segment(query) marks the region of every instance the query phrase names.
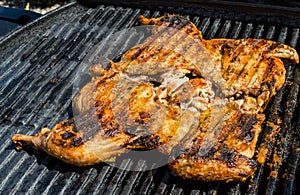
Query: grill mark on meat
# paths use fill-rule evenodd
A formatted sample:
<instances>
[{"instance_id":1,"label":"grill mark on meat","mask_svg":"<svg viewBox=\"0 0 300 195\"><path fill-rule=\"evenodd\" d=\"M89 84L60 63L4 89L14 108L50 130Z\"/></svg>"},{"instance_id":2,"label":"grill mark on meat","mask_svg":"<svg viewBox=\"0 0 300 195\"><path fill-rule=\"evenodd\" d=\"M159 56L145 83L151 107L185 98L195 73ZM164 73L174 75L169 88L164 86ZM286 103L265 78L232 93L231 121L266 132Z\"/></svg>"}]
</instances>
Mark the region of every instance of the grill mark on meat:
<instances>
[{"instance_id":1,"label":"grill mark on meat","mask_svg":"<svg viewBox=\"0 0 300 195\"><path fill-rule=\"evenodd\" d=\"M165 25L158 33L154 34L143 43L138 46L135 47L131 49L132 51L131 55L130 56L126 55L126 53L122 56L121 61L126 61L126 59L130 59L131 61L129 63L132 61L136 60L146 49L156 41L156 39L159 39L162 34L164 34L168 29L167 25L166 27ZM129 64L125 65L128 66L128 65Z\"/></svg>"},{"instance_id":2,"label":"grill mark on meat","mask_svg":"<svg viewBox=\"0 0 300 195\"><path fill-rule=\"evenodd\" d=\"M117 134L120 133L121 129L120 125L113 120L110 120L114 122L108 122L110 123L103 124L103 128L104 132L103 136L106 137L113 137Z\"/></svg>"},{"instance_id":3,"label":"grill mark on meat","mask_svg":"<svg viewBox=\"0 0 300 195\"><path fill-rule=\"evenodd\" d=\"M158 32L151 36L151 38L146 40L146 42L141 45L141 47L136 48L136 50L132 56L129 58L133 61L138 59L136 58L143 56L142 59L146 60L151 57L155 55L151 49L149 52L149 45L155 46L157 44L153 44L158 40L156 39L160 40L164 37L168 37L167 38L171 35L176 33L187 25L191 23L186 21L188 21L189 20L181 20L177 17L175 16L173 17L169 17L168 19L163 17L161 19L159 22L151 20L152 19L148 20L148 23L143 23L145 24L152 25L156 24L157 25L163 24L164 22L168 22L170 23L166 25L161 28ZM165 39L164 43L167 44L168 39ZM191 31L190 28L187 28L187 32ZM155 50L153 50L158 52L156 53L159 54L159 51ZM163 46L165 44L159 43ZM186 22L178 22L180 21L184 21ZM140 21L142 20L140 16Z\"/></svg>"},{"instance_id":4,"label":"grill mark on meat","mask_svg":"<svg viewBox=\"0 0 300 195\"><path fill-rule=\"evenodd\" d=\"M257 56L254 55L259 51L259 50L262 45L260 44L264 41L258 40L254 43L252 43L252 39L251 41L245 41L247 45L241 44L243 48L241 52L238 57L239 60L238 63L232 63L234 67L230 66L229 67L227 71L230 73L232 73L230 77L228 75L228 81L227 79L228 86L232 86L234 82L240 78L245 71L247 72L249 71L248 67L249 67L250 60ZM246 50L248 49L246 48L250 46L251 49ZM232 68L232 69L229 68L233 67Z\"/></svg>"},{"instance_id":5,"label":"grill mark on meat","mask_svg":"<svg viewBox=\"0 0 300 195\"><path fill-rule=\"evenodd\" d=\"M250 60L253 59L253 61L256 61L254 65L253 64L249 65L255 68L255 71L249 72L253 74L251 74L247 73L248 79L246 79L247 83L244 85L249 86L252 80L253 83L253 79L258 80L258 81L256 82L261 83L262 79L268 77L265 77L265 75L258 78L253 76L258 76L265 73L269 71L269 67L267 62L267 64L263 63L265 62L265 56L268 51L268 48L266 52L265 48L267 47L263 47L263 45L260 47L262 48L261 51L259 49L258 56L254 55L253 56ZM260 60L254 60L258 58ZM257 93L253 92L251 92L255 94ZM257 87L256 91L258 89Z\"/></svg>"},{"instance_id":6,"label":"grill mark on meat","mask_svg":"<svg viewBox=\"0 0 300 195\"><path fill-rule=\"evenodd\" d=\"M173 54L174 52L173 51L177 43L182 39L188 35L184 33L183 33L177 29L166 29L164 33L152 42L150 46L149 46L136 58L137 62L137 63L148 62L153 62L157 64L167 57L169 53Z\"/></svg>"},{"instance_id":7,"label":"grill mark on meat","mask_svg":"<svg viewBox=\"0 0 300 195\"><path fill-rule=\"evenodd\" d=\"M242 41L233 42L233 44L231 40L227 41L226 41L224 45L225 45L222 49L224 50L221 52L225 53L223 54L222 63L222 69L223 73L222 75L226 81L228 79L228 75L229 73L227 71L230 66L230 65L232 62L232 60L237 58L243 50L244 46L244 45L239 43Z\"/></svg>"},{"instance_id":8,"label":"grill mark on meat","mask_svg":"<svg viewBox=\"0 0 300 195\"><path fill-rule=\"evenodd\" d=\"M139 47L137 49L136 47L135 53L134 51L132 56L131 54L130 60L132 61L136 59L142 52L146 47L143 48Z\"/></svg>"},{"instance_id":9,"label":"grill mark on meat","mask_svg":"<svg viewBox=\"0 0 300 195\"><path fill-rule=\"evenodd\" d=\"M218 142L221 143L223 143L226 139L230 139L230 137L234 137L235 136L235 132L237 128L237 126L236 124L240 119L242 115L242 113L241 112L237 112L231 111L231 114L229 118L228 116L228 120L225 121L222 128L222 132L220 134L218 138Z\"/></svg>"},{"instance_id":10,"label":"grill mark on meat","mask_svg":"<svg viewBox=\"0 0 300 195\"><path fill-rule=\"evenodd\" d=\"M256 115L243 115L239 118L238 123L238 125L237 126L239 130L237 135L237 139L238 138L247 143L247 142L251 142L253 140L255 132L253 131L253 127L258 121Z\"/></svg>"},{"instance_id":11,"label":"grill mark on meat","mask_svg":"<svg viewBox=\"0 0 300 195\"><path fill-rule=\"evenodd\" d=\"M228 74L231 72L228 72L228 70L233 62L237 61L237 59L242 52L244 52L244 46L245 45L241 44L242 40L239 41L235 44L230 43L232 42L231 40L224 43L227 45L222 49L227 49L224 52L224 59L228 59L228 61L224 61L223 63L225 63L222 65L224 73L223 75L225 79L228 79Z\"/></svg>"},{"instance_id":12,"label":"grill mark on meat","mask_svg":"<svg viewBox=\"0 0 300 195\"><path fill-rule=\"evenodd\" d=\"M233 82L231 86L237 87L238 89L243 91L247 90L248 86L248 85L247 81L251 79L256 72L256 66L260 64L261 63L261 59L262 58L258 57L262 55L261 52L264 41L258 40L256 45L255 43L252 49L251 47L252 53L251 51L251 55L245 55L245 59L249 58L248 59L248 60L241 65L242 67L241 71L237 73L236 79L231 81ZM250 40L248 41L252 43L252 40ZM239 80L239 82L236 81Z\"/></svg>"},{"instance_id":13,"label":"grill mark on meat","mask_svg":"<svg viewBox=\"0 0 300 195\"><path fill-rule=\"evenodd\" d=\"M165 50L165 52L163 52L157 55L157 58L155 57L150 60L153 61L160 62L165 61L169 61L164 59L168 59L168 56L169 54L174 55L178 57L181 54L173 51L175 51L175 47L180 47L179 44L180 41L184 41L188 34L182 32L177 30L174 34L170 34L168 37L167 36L165 41L163 44L159 43L156 43L163 46ZM175 63L175 60L174 61Z\"/></svg>"},{"instance_id":14,"label":"grill mark on meat","mask_svg":"<svg viewBox=\"0 0 300 195\"><path fill-rule=\"evenodd\" d=\"M123 147L130 148L136 150L149 150L157 149L162 143L160 142L160 138L159 136L147 135L143 135L145 136L141 136L136 139L123 145Z\"/></svg>"}]
</instances>

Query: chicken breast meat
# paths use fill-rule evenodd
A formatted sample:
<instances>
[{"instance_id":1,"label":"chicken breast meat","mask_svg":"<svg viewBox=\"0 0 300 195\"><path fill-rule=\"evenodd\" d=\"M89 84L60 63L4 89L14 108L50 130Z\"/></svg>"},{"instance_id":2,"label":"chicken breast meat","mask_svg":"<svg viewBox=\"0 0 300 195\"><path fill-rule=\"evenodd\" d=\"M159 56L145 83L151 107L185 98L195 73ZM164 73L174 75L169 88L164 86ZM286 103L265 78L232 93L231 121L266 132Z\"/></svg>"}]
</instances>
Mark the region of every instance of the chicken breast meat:
<instances>
[{"instance_id":1,"label":"chicken breast meat","mask_svg":"<svg viewBox=\"0 0 300 195\"><path fill-rule=\"evenodd\" d=\"M105 161L115 161L116 157L131 150L148 150L157 149L170 157L169 167L178 175L184 178L211 181L223 180L228 181L238 180L245 181L255 170L256 162L253 158L257 141L265 118L263 112L270 100L282 86L285 80L285 69L282 58L298 64L298 54L294 49L286 45L269 40L257 39L217 39L205 40L194 24L184 17L176 15L166 15L158 18L152 18L138 17L141 23L147 25L153 25L152 34L142 43L125 52L119 62L111 62L110 68L103 68L101 64L92 65L90 69L94 76L91 82L84 86L74 99L73 108L78 114L74 119L70 119L57 124L52 130L44 128L38 133L32 136L17 134L13 136L12 140L19 151L25 144L30 144L68 163L80 166L90 165Z\"/></svg>"}]
</instances>

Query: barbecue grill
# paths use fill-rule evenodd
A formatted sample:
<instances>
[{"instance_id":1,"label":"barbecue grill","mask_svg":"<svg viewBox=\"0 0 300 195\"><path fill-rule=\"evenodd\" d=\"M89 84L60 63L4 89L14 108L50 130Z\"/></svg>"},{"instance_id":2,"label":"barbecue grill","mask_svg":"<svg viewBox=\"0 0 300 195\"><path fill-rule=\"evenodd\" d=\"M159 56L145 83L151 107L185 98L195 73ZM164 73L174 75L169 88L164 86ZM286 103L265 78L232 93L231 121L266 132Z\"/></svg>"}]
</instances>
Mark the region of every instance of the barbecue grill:
<instances>
[{"instance_id":1,"label":"barbecue grill","mask_svg":"<svg viewBox=\"0 0 300 195\"><path fill-rule=\"evenodd\" d=\"M93 166L81 168L63 163L41 151L37 151L29 147L17 153L10 139L15 133L32 134L37 133L43 126L52 127L59 121L72 117L72 86L77 75L77 71L86 55L92 48L117 31L137 25L137 17L142 14L148 17L157 17L166 13L177 13L188 16L202 32L205 39L220 37L231 38L245 38L249 37L269 39L287 44L295 48L300 52L300 9L296 7L284 7L277 5L273 5L233 2L197 2L192 1L152 2L144 1L137 3L130 1L124 3L113 1L89 1L89 5L84 5L74 2L47 14L42 17L0 40L0 173L0 194L155 194L300 194L300 172L299 168L300 146L300 108L299 86L300 82L300 65L286 63L287 77L284 86L272 100L266 112L266 120L257 148L263 147L267 149L265 163L259 164L255 174L245 182L205 182L182 179L173 175L167 166L145 171L130 171L116 168L104 163ZM142 170L146 163L142 161L135 165L137 170ZM120 166L127 167L133 166L131 162L125 159ZM279 128L272 127L271 122ZM290 1L289 5L297 5Z\"/></svg>"}]
</instances>

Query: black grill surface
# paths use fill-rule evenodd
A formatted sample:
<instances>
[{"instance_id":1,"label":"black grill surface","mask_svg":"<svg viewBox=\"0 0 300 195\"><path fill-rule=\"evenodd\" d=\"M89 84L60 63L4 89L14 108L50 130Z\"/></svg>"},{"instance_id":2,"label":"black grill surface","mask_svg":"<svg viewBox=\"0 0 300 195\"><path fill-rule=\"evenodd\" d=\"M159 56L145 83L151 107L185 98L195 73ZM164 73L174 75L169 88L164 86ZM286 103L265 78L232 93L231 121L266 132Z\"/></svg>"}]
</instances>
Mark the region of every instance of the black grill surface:
<instances>
[{"instance_id":1,"label":"black grill surface","mask_svg":"<svg viewBox=\"0 0 300 195\"><path fill-rule=\"evenodd\" d=\"M104 163L89 167L81 168L66 164L48 155L44 152L37 151L29 147L20 152L16 151L10 139L15 133L32 134L36 133L43 127L52 127L58 122L72 116L71 104L72 98L72 87L82 60L92 48L114 32L137 24L137 16L142 14L148 17L155 17L168 13L175 13L188 14L190 18L204 34L204 38L208 39L217 37L236 38L245 38L249 37L269 39L288 44L300 51L299 37L300 29L299 23L300 17L292 16L293 20L285 20L281 17L271 16L256 17L243 13L233 13L232 11L167 7L157 7L157 9L135 8L101 5L95 8L88 8L78 4L72 3L41 18L0 41L0 170L0 194L151 194L273 194L300 194L300 173L299 168L300 146L299 94L300 76L300 65L286 63L287 73L287 80L284 86L272 101L267 111L267 121L263 128L258 147L263 146L268 149L266 162L259 165L253 177L242 183L207 182L184 180L174 176L166 166L149 171L126 171L112 167ZM280 133L276 135L269 122L273 122L279 126ZM125 160L121 166L133 166L130 162ZM142 161L136 166L141 168L146 165ZM108 55L116 51L108 49ZM103 49L108 46L103 43Z\"/></svg>"}]
</instances>

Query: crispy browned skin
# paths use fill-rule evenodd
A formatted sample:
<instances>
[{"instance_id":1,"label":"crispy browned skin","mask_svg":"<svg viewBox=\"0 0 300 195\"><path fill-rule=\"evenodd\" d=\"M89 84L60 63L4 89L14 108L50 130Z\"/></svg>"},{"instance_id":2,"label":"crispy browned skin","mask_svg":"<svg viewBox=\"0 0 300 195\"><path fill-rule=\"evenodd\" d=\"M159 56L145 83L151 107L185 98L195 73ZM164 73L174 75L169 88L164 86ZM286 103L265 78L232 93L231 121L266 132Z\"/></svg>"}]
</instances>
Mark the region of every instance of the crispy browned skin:
<instances>
[{"instance_id":1,"label":"crispy browned skin","mask_svg":"<svg viewBox=\"0 0 300 195\"><path fill-rule=\"evenodd\" d=\"M178 175L184 178L190 178L208 181L223 180L229 181L236 180L243 181L255 171L256 163L253 157L258 136L265 117L262 113L270 99L282 86L285 80L285 69L281 57L298 63L298 54L294 49L286 45L271 41L259 39L220 39L204 40L200 31L186 18L175 15L169 15L158 18L139 18L141 23L154 25L153 34L142 43L127 51L118 63L111 63L111 69L105 69L98 65L92 66L91 71L96 75L101 75L86 85L76 97L73 105L75 112L79 113L73 124L74 119L61 122L51 130L45 128L39 133L33 136L15 135L12 139L19 150L25 144L33 144L36 148L41 149L69 163L81 166L89 165L105 161L113 161L116 156L126 152L131 149L139 149L148 150L157 148L163 153L170 156L170 167Z\"/></svg>"}]
</instances>

